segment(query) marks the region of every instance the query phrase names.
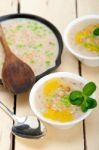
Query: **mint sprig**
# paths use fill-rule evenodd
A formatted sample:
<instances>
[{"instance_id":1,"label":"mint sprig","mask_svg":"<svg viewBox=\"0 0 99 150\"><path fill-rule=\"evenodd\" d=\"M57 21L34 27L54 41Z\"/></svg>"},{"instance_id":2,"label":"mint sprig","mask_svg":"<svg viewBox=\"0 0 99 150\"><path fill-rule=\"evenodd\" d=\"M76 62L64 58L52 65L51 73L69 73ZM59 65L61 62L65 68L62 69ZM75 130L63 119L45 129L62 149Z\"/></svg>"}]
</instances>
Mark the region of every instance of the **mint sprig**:
<instances>
[{"instance_id":1,"label":"mint sprig","mask_svg":"<svg viewBox=\"0 0 99 150\"><path fill-rule=\"evenodd\" d=\"M97 28L93 31L93 35L98 36L99 36L99 27Z\"/></svg>"},{"instance_id":2,"label":"mint sprig","mask_svg":"<svg viewBox=\"0 0 99 150\"><path fill-rule=\"evenodd\" d=\"M89 110L87 109L92 109L97 106L97 101L94 99L90 97L95 91L96 90L96 86L94 82L90 82L86 84L81 91L72 91L69 96L70 102L72 105L75 105L80 107L83 112L87 112Z\"/></svg>"},{"instance_id":3,"label":"mint sprig","mask_svg":"<svg viewBox=\"0 0 99 150\"><path fill-rule=\"evenodd\" d=\"M91 96L94 92L96 90L96 86L95 83L91 82L87 83L83 88L83 94L85 94L87 96Z\"/></svg>"}]
</instances>

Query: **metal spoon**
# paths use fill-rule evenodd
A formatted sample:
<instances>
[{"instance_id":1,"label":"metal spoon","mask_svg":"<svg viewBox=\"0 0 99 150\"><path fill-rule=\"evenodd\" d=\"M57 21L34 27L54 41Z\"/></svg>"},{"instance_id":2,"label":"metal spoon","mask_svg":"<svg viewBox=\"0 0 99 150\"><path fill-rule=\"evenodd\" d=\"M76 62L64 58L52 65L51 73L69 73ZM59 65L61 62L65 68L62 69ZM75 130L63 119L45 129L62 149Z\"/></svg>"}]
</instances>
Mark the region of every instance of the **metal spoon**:
<instances>
[{"instance_id":1,"label":"metal spoon","mask_svg":"<svg viewBox=\"0 0 99 150\"><path fill-rule=\"evenodd\" d=\"M0 101L0 108L3 110L14 120L14 124L12 128L12 133L15 135L25 138L36 139L40 138L45 135L46 130L45 127L42 122L35 117L33 116L17 117L18 116L14 115L12 111L10 110Z\"/></svg>"}]
</instances>

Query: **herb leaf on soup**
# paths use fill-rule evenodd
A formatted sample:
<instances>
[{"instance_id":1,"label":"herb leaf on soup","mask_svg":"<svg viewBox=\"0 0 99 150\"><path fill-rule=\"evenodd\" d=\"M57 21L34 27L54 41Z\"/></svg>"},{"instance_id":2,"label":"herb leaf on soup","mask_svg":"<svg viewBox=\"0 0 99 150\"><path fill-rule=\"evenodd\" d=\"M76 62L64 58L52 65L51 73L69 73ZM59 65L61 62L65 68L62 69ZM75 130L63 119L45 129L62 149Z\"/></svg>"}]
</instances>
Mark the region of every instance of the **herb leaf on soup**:
<instances>
[{"instance_id":1,"label":"herb leaf on soup","mask_svg":"<svg viewBox=\"0 0 99 150\"><path fill-rule=\"evenodd\" d=\"M79 106L81 105L84 99L84 98L81 91L74 91L70 93L70 98L71 104Z\"/></svg>"},{"instance_id":2,"label":"herb leaf on soup","mask_svg":"<svg viewBox=\"0 0 99 150\"><path fill-rule=\"evenodd\" d=\"M87 112L88 110L88 105L86 101L81 105L81 108L82 112Z\"/></svg>"},{"instance_id":3,"label":"herb leaf on soup","mask_svg":"<svg viewBox=\"0 0 99 150\"><path fill-rule=\"evenodd\" d=\"M86 99L88 106L88 108L91 109L96 107L97 105L97 103L95 99L89 97Z\"/></svg>"},{"instance_id":4,"label":"herb leaf on soup","mask_svg":"<svg viewBox=\"0 0 99 150\"><path fill-rule=\"evenodd\" d=\"M99 28L96 28L93 32L93 33L95 36L99 36Z\"/></svg>"},{"instance_id":5,"label":"herb leaf on soup","mask_svg":"<svg viewBox=\"0 0 99 150\"><path fill-rule=\"evenodd\" d=\"M96 90L96 86L94 82L90 82L86 84L83 88L83 93L87 96L88 96L92 95L95 90Z\"/></svg>"},{"instance_id":6,"label":"herb leaf on soup","mask_svg":"<svg viewBox=\"0 0 99 150\"><path fill-rule=\"evenodd\" d=\"M95 92L96 88L96 86L94 82L90 82L86 84L81 91L72 91L70 94L69 98L72 105L75 105L81 107L81 109L83 112L87 112L89 108L90 109L95 108L97 105L97 101L94 99L90 97L88 96L90 96Z\"/></svg>"}]
</instances>

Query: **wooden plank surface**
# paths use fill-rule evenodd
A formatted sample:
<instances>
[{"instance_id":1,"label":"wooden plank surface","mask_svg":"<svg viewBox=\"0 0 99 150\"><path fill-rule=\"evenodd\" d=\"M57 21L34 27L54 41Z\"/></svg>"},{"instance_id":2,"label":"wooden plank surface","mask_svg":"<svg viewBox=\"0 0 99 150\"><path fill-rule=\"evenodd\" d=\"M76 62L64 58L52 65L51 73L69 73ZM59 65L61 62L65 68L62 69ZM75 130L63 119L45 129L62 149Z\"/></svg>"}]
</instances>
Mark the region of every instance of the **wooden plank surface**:
<instances>
[{"instance_id":1,"label":"wooden plank surface","mask_svg":"<svg viewBox=\"0 0 99 150\"><path fill-rule=\"evenodd\" d=\"M80 150L84 149L83 140L83 136L82 123L80 123L80 124L71 129L62 131L62 130L57 129L48 125L46 125L47 129L47 133L44 139L36 140L26 140L18 138L16 138L15 143L15 150L22 150L20 149L27 150L63 150L67 149L70 150ZM28 0L21 0L21 12L25 13L29 13L38 15L43 17L51 21L52 22L57 26L61 33L63 33L63 31L66 26L71 20L75 18L75 0L66 0L68 1L62 0L32 0L34 1ZM69 53L68 53L65 48L62 57L62 62L61 66L55 71L67 71L71 72L78 73L78 61ZM29 93L27 91L27 93L17 96L17 101L16 114L20 116L28 114L32 115L32 113L29 106L28 97Z\"/></svg>"},{"instance_id":2,"label":"wooden plank surface","mask_svg":"<svg viewBox=\"0 0 99 150\"><path fill-rule=\"evenodd\" d=\"M82 127L82 123L79 124L73 128L68 130L59 130L52 127L46 124L47 130L47 135L42 139L34 141L32 140L27 140L16 137L15 139L15 147L11 145L14 144L14 141L11 135L12 120L0 109L0 150L62 150L60 149L65 150L65 149L70 150L99 150L99 146L98 142L99 136L98 132L99 128L99 121L98 117L99 111L99 105L93 112L91 116L85 121L85 126ZM62 35L66 25L76 17L76 11L78 16L80 16L92 14L99 14L99 1L97 0L21 0L20 3L21 12L25 13L29 13L41 16L47 19L53 23L59 30ZM62 56L62 63L59 68L54 71L67 71L77 73L77 75L79 71L78 62L64 47L64 50ZM17 98L16 110L16 114L20 116L27 115L32 115L29 104L28 100L29 92L26 92L26 93L18 95ZM99 87L99 69L98 67L94 68L88 67L81 64L81 69L82 77L83 75L86 79L94 81L97 85L97 99L99 99L99 93L98 95ZM17 0L1 0L0 3L0 16L11 13L16 13L17 11ZM3 101L13 112L14 102L14 98L12 94L6 90L0 85L0 100ZM86 133L83 135L83 128ZM85 134L86 138L86 139L82 139ZM85 140L86 144L86 147L84 144L84 140ZM77 7L77 12L76 10Z\"/></svg>"},{"instance_id":3,"label":"wooden plank surface","mask_svg":"<svg viewBox=\"0 0 99 150\"><path fill-rule=\"evenodd\" d=\"M79 11L79 16L88 15L95 14L99 14L99 0L77 0L78 6L78 10L79 8L78 13Z\"/></svg>"},{"instance_id":4,"label":"wooden plank surface","mask_svg":"<svg viewBox=\"0 0 99 150\"><path fill-rule=\"evenodd\" d=\"M13 124L13 122L0 108L0 150L12 150L13 144L13 138L11 133L11 129ZM12 13L16 13L17 11L17 5L15 4L17 4L16 0L15 2L12 2L12 0L0 0L0 16ZM14 103L14 95L11 94L11 93L4 89L2 85L0 85L0 101L1 101L9 108L13 111Z\"/></svg>"},{"instance_id":5,"label":"wooden plank surface","mask_svg":"<svg viewBox=\"0 0 99 150\"><path fill-rule=\"evenodd\" d=\"M0 0L0 16L8 14L15 13L17 12L17 0Z\"/></svg>"},{"instance_id":6,"label":"wooden plank surface","mask_svg":"<svg viewBox=\"0 0 99 150\"><path fill-rule=\"evenodd\" d=\"M87 146L87 150L99 150L99 133L98 135L99 127L99 67L91 68L93 67L88 67L84 65L82 65L82 75L87 79L91 81L94 81L96 83L97 87L96 97L98 101L98 106L93 112L91 116L87 119L86 120L86 134L87 144L86 142ZM97 0L78 0L78 16L80 16L92 14L98 14L99 16L99 1Z\"/></svg>"}]
</instances>

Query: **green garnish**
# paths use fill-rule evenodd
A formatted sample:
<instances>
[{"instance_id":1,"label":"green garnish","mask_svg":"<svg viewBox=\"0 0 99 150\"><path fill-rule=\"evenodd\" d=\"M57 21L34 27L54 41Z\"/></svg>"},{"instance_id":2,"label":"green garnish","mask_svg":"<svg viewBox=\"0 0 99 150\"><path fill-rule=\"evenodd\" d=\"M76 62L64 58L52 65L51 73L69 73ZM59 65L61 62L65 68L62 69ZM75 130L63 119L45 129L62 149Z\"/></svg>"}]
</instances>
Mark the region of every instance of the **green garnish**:
<instances>
[{"instance_id":1,"label":"green garnish","mask_svg":"<svg viewBox=\"0 0 99 150\"><path fill-rule=\"evenodd\" d=\"M30 60L30 63L33 64L36 62L34 60Z\"/></svg>"},{"instance_id":2,"label":"green garnish","mask_svg":"<svg viewBox=\"0 0 99 150\"><path fill-rule=\"evenodd\" d=\"M90 82L84 86L83 89L83 94L85 94L87 96L91 96L94 91L96 90L96 85L92 82Z\"/></svg>"},{"instance_id":3,"label":"green garnish","mask_svg":"<svg viewBox=\"0 0 99 150\"><path fill-rule=\"evenodd\" d=\"M53 56L53 52L47 51L45 51L46 56L49 57Z\"/></svg>"},{"instance_id":4,"label":"green garnish","mask_svg":"<svg viewBox=\"0 0 99 150\"><path fill-rule=\"evenodd\" d=\"M97 51L99 51L99 45L97 44L87 43L83 43L83 44L85 48L89 48L89 49L93 48Z\"/></svg>"},{"instance_id":5,"label":"green garnish","mask_svg":"<svg viewBox=\"0 0 99 150\"><path fill-rule=\"evenodd\" d=\"M84 99L83 95L81 91L74 91L70 93L70 102L74 105L80 106L82 103Z\"/></svg>"},{"instance_id":6,"label":"green garnish","mask_svg":"<svg viewBox=\"0 0 99 150\"><path fill-rule=\"evenodd\" d=\"M95 36L99 36L99 27L97 28L93 31L93 33Z\"/></svg>"},{"instance_id":7,"label":"green garnish","mask_svg":"<svg viewBox=\"0 0 99 150\"><path fill-rule=\"evenodd\" d=\"M71 104L69 98L69 97L70 96L66 95L62 97L60 101L67 107L69 107Z\"/></svg>"},{"instance_id":8,"label":"green garnish","mask_svg":"<svg viewBox=\"0 0 99 150\"><path fill-rule=\"evenodd\" d=\"M48 60L46 61L45 62L47 67L51 66L51 62Z\"/></svg>"},{"instance_id":9,"label":"green garnish","mask_svg":"<svg viewBox=\"0 0 99 150\"><path fill-rule=\"evenodd\" d=\"M21 25L17 25L16 28L18 30L22 29L24 27Z\"/></svg>"},{"instance_id":10,"label":"green garnish","mask_svg":"<svg viewBox=\"0 0 99 150\"><path fill-rule=\"evenodd\" d=\"M80 107L83 112L87 112L89 108L90 109L91 109L97 106L97 101L94 99L88 96L91 96L94 92L96 90L96 86L94 82L90 82L88 83L83 87L82 91L75 91L71 92L69 96L70 102L72 105L75 105Z\"/></svg>"},{"instance_id":11,"label":"green garnish","mask_svg":"<svg viewBox=\"0 0 99 150\"><path fill-rule=\"evenodd\" d=\"M39 49L40 51L43 47L43 44L41 43L34 45L33 48L38 51Z\"/></svg>"},{"instance_id":12,"label":"green garnish","mask_svg":"<svg viewBox=\"0 0 99 150\"><path fill-rule=\"evenodd\" d=\"M18 48L25 48L27 46L23 44L19 44L15 46Z\"/></svg>"}]
</instances>

